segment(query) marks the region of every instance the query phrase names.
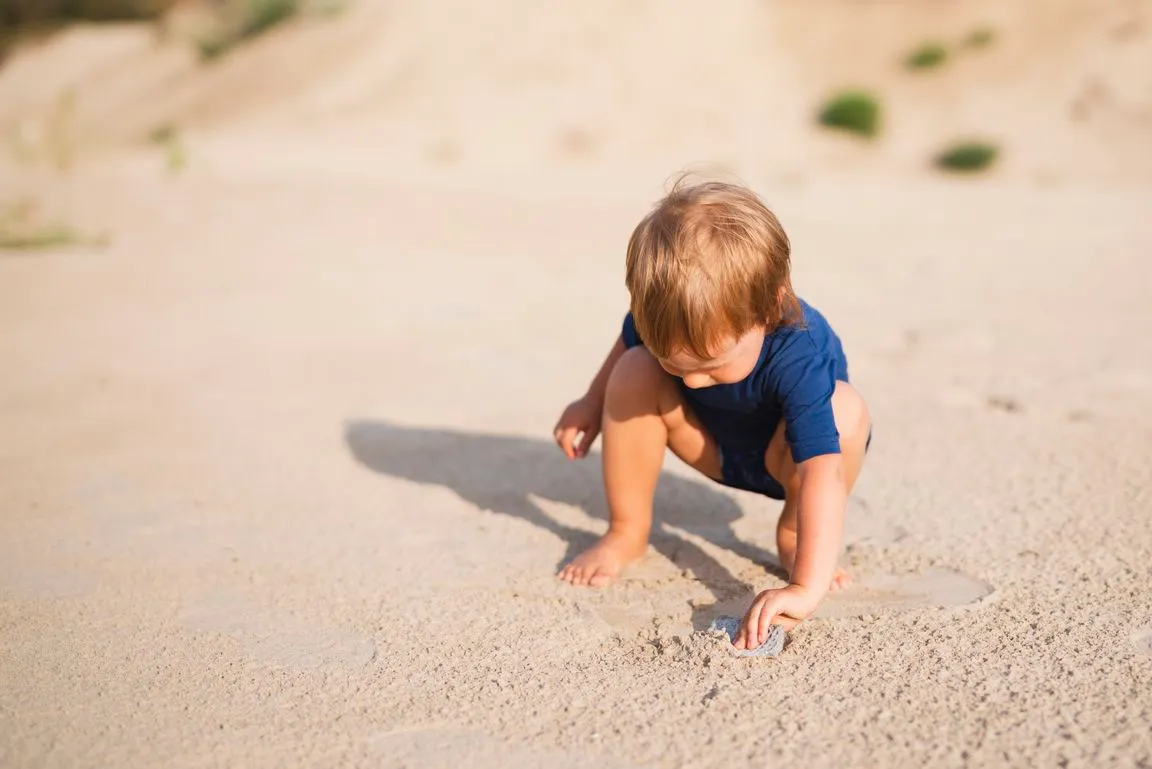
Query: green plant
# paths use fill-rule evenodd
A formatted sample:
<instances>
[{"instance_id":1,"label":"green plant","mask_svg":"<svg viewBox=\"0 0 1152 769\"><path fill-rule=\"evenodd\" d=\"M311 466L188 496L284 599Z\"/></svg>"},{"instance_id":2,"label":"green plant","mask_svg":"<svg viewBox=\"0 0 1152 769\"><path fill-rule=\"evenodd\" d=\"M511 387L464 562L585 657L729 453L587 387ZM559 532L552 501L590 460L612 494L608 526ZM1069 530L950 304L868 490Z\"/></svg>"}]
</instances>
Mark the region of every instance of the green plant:
<instances>
[{"instance_id":1,"label":"green plant","mask_svg":"<svg viewBox=\"0 0 1152 769\"><path fill-rule=\"evenodd\" d=\"M199 39L196 44L202 60L208 61L216 59L230 52L236 45L259 36L294 17L301 11L303 0L236 0L223 10L219 27L211 33Z\"/></svg>"},{"instance_id":2,"label":"green plant","mask_svg":"<svg viewBox=\"0 0 1152 769\"><path fill-rule=\"evenodd\" d=\"M318 16L327 18L337 16L348 10L348 5L351 0L314 0L310 5L311 12Z\"/></svg>"},{"instance_id":3,"label":"green plant","mask_svg":"<svg viewBox=\"0 0 1152 769\"><path fill-rule=\"evenodd\" d=\"M22 199L5 206L0 206L0 251L36 251L73 246L90 247L106 247L111 241L110 235L106 233L88 237L73 228L57 221L49 222L39 213L37 204L30 199Z\"/></svg>"},{"instance_id":4,"label":"green plant","mask_svg":"<svg viewBox=\"0 0 1152 769\"><path fill-rule=\"evenodd\" d=\"M241 39L248 39L259 35L289 19L299 11L300 0L248 0L246 14L239 33Z\"/></svg>"},{"instance_id":5,"label":"green plant","mask_svg":"<svg viewBox=\"0 0 1152 769\"><path fill-rule=\"evenodd\" d=\"M946 62L948 57L948 50L943 44L936 42L928 42L923 44L906 56L904 63L906 68L912 70L922 70L935 68L940 66Z\"/></svg>"},{"instance_id":6,"label":"green plant","mask_svg":"<svg viewBox=\"0 0 1152 769\"><path fill-rule=\"evenodd\" d=\"M0 250L44 250L77 244L80 239L74 231L62 225L50 225L36 228L10 230L6 227L0 227Z\"/></svg>"},{"instance_id":7,"label":"green plant","mask_svg":"<svg viewBox=\"0 0 1152 769\"><path fill-rule=\"evenodd\" d=\"M865 137L873 137L879 133L881 121L881 107L879 101L870 93L860 90L845 90L832 97L821 109L818 116L819 124L829 128L847 131Z\"/></svg>"},{"instance_id":8,"label":"green plant","mask_svg":"<svg viewBox=\"0 0 1152 769\"><path fill-rule=\"evenodd\" d=\"M58 224L43 224L37 220L35 206L31 200L21 200L0 211L0 250L40 250L70 245L78 241L77 234L69 228Z\"/></svg>"},{"instance_id":9,"label":"green plant","mask_svg":"<svg viewBox=\"0 0 1152 769\"><path fill-rule=\"evenodd\" d=\"M149 139L152 143L159 144L164 144L173 140L177 135L177 131L174 125L169 123L165 123L158 126L149 133Z\"/></svg>"},{"instance_id":10,"label":"green plant","mask_svg":"<svg viewBox=\"0 0 1152 769\"><path fill-rule=\"evenodd\" d=\"M960 172L974 172L986 169L996 161L999 155L999 148L992 144L976 141L966 141L957 143L939 153L934 160L936 166L945 170Z\"/></svg>"},{"instance_id":11,"label":"green plant","mask_svg":"<svg viewBox=\"0 0 1152 769\"><path fill-rule=\"evenodd\" d=\"M162 124L149 133L149 140L160 147L165 152L166 165L169 171L175 173L184 169L187 164L187 154L181 137L176 127L171 124Z\"/></svg>"},{"instance_id":12,"label":"green plant","mask_svg":"<svg viewBox=\"0 0 1152 769\"><path fill-rule=\"evenodd\" d=\"M235 40L223 35L213 35L213 36L201 38L196 41L197 49L203 61L211 61L221 56L230 50L236 42Z\"/></svg>"},{"instance_id":13,"label":"green plant","mask_svg":"<svg viewBox=\"0 0 1152 769\"><path fill-rule=\"evenodd\" d=\"M971 31L964 39L962 43L965 47L972 48L982 48L991 44L995 39L995 30L989 26L982 26Z\"/></svg>"}]
</instances>

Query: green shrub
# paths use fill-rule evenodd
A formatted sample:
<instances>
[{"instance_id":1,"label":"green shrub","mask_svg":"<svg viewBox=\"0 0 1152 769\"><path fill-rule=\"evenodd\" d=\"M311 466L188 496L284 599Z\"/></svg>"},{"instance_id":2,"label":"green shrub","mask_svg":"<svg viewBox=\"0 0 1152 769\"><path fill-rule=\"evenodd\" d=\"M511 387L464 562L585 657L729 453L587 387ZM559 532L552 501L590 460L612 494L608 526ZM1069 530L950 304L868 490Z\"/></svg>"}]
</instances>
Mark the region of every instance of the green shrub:
<instances>
[{"instance_id":1,"label":"green shrub","mask_svg":"<svg viewBox=\"0 0 1152 769\"><path fill-rule=\"evenodd\" d=\"M847 131L865 137L874 137L880 131L881 108L877 99L870 93L859 90L845 90L832 97L821 110L818 116L819 124L829 128Z\"/></svg>"},{"instance_id":2,"label":"green shrub","mask_svg":"<svg viewBox=\"0 0 1152 769\"><path fill-rule=\"evenodd\" d=\"M995 31L992 27L984 26L973 30L963 39L963 46L970 48L981 48L986 47L992 43L995 39Z\"/></svg>"},{"instance_id":3,"label":"green shrub","mask_svg":"<svg viewBox=\"0 0 1152 769\"><path fill-rule=\"evenodd\" d=\"M242 40L255 37L261 34L294 16L299 10L300 0L248 0L246 13L239 33Z\"/></svg>"},{"instance_id":4,"label":"green shrub","mask_svg":"<svg viewBox=\"0 0 1152 769\"><path fill-rule=\"evenodd\" d=\"M912 70L921 70L939 67L947 61L948 55L948 50L942 43L930 42L923 44L907 56L904 63L906 68Z\"/></svg>"},{"instance_id":5,"label":"green shrub","mask_svg":"<svg viewBox=\"0 0 1152 769\"><path fill-rule=\"evenodd\" d=\"M149 133L149 140L153 143L162 145L171 141L177 138L177 129L172 123L166 123L158 126Z\"/></svg>"},{"instance_id":6,"label":"green shrub","mask_svg":"<svg viewBox=\"0 0 1152 769\"><path fill-rule=\"evenodd\" d=\"M211 61L221 56L226 53L234 46L237 41L229 36L220 34L198 39L196 42L197 49L200 56L203 61Z\"/></svg>"},{"instance_id":7,"label":"green shrub","mask_svg":"<svg viewBox=\"0 0 1152 769\"><path fill-rule=\"evenodd\" d=\"M935 159L936 166L945 170L960 172L974 172L983 170L992 165L997 159L999 155L999 148L994 145L982 142L971 141L957 143L937 155Z\"/></svg>"},{"instance_id":8,"label":"green shrub","mask_svg":"<svg viewBox=\"0 0 1152 769\"><path fill-rule=\"evenodd\" d=\"M224 9L220 27L213 33L196 41L202 59L206 61L216 59L232 50L238 44L257 37L297 15L301 10L303 0L237 0Z\"/></svg>"}]
</instances>

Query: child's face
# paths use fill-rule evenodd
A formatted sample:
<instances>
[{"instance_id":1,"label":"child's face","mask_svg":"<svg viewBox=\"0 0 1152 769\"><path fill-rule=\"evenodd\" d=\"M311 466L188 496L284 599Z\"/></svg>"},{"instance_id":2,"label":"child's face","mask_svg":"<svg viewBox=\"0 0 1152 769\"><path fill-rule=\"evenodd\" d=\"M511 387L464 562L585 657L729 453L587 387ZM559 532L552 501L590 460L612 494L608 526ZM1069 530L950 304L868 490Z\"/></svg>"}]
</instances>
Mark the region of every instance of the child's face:
<instances>
[{"instance_id":1,"label":"child's face","mask_svg":"<svg viewBox=\"0 0 1152 769\"><path fill-rule=\"evenodd\" d=\"M758 362L764 339L765 329L759 328L750 331L738 339L726 338L718 347L715 355L709 359L702 360L685 351L679 351L667 358L658 359L662 367L669 373L682 379L686 386L693 389L704 388L719 384L731 384L742 380L750 374Z\"/></svg>"}]
</instances>

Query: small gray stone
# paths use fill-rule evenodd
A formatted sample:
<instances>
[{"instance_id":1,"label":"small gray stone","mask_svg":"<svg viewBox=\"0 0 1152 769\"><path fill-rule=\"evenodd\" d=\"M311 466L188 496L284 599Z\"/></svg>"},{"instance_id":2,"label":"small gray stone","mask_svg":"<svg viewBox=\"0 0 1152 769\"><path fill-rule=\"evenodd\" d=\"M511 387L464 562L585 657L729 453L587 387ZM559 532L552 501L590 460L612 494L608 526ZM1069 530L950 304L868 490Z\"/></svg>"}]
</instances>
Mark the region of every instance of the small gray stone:
<instances>
[{"instance_id":1,"label":"small gray stone","mask_svg":"<svg viewBox=\"0 0 1152 769\"><path fill-rule=\"evenodd\" d=\"M774 657L780 654L784 647L786 633L781 626L772 626L766 640L757 649L747 650L736 650L733 646L730 650L735 656L758 657ZM720 616L713 621L710 627L710 631L722 632L727 636L730 643L734 640L741 626L742 619L730 616Z\"/></svg>"}]
</instances>

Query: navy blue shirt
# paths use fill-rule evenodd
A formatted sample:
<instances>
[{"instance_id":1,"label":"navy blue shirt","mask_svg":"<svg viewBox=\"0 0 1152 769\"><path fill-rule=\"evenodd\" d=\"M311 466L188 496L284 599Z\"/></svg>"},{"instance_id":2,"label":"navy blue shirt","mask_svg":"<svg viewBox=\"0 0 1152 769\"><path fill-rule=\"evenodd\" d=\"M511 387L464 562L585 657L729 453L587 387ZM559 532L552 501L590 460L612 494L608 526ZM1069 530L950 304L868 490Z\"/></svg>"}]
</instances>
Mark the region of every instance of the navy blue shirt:
<instances>
[{"instance_id":1,"label":"navy blue shirt","mask_svg":"<svg viewBox=\"0 0 1152 769\"><path fill-rule=\"evenodd\" d=\"M765 451L781 419L785 420L785 436L796 464L819 455L840 453L839 436L835 423L831 400L837 381L848 381L847 361L841 342L822 314L801 299L804 323L783 326L766 335L756 366L748 376L739 382L692 389L678 380L684 399L721 448L730 451ZM643 344L635 328L632 314L628 312L623 325L623 341L628 348Z\"/></svg>"}]
</instances>

